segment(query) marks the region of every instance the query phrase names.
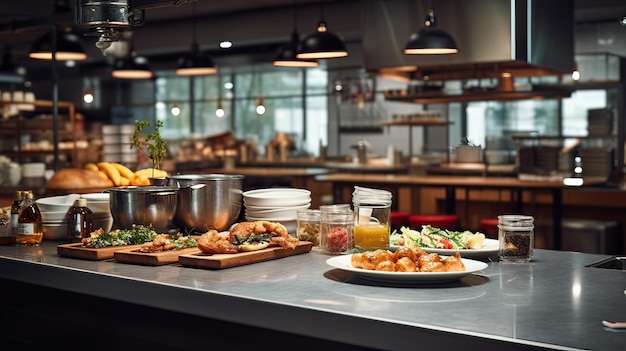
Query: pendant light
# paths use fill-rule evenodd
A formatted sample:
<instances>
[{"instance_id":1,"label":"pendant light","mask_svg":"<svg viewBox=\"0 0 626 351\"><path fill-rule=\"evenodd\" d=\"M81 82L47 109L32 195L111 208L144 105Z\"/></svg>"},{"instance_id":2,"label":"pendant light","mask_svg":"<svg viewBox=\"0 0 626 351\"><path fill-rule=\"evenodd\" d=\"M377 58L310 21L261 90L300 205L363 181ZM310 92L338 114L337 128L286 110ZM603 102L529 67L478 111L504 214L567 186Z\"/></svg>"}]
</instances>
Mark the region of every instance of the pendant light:
<instances>
[{"instance_id":1,"label":"pendant light","mask_svg":"<svg viewBox=\"0 0 626 351\"><path fill-rule=\"evenodd\" d=\"M311 60L301 59L297 58L299 41L299 35L297 31L297 12L296 1L294 0L294 30L291 36L291 41L284 45L279 48L277 55L273 63L274 66L289 67L316 67L319 65L317 61Z\"/></svg>"},{"instance_id":2,"label":"pendant light","mask_svg":"<svg viewBox=\"0 0 626 351\"><path fill-rule=\"evenodd\" d=\"M55 55L57 61L78 61L87 59L87 55L77 35L63 30L53 29L36 40L33 44L29 54L30 58L42 60L52 60L53 49L56 49ZM56 46L54 43L56 40Z\"/></svg>"},{"instance_id":3,"label":"pendant light","mask_svg":"<svg viewBox=\"0 0 626 351\"><path fill-rule=\"evenodd\" d=\"M217 107L215 113L218 118L221 118L225 116L225 112L223 108L222 95L221 90L222 92L222 82L221 75L218 75L218 83L217 88L218 86L218 92Z\"/></svg>"},{"instance_id":4,"label":"pendant light","mask_svg":"<svg viewBox=\"0 0 626 351\"><path fill-rule=\"evenodd\" d=\"M455 54L459 52L456 42L449 33L437 26L435 14L431 3L429 3L429 9L425 20L424 27L413 33L410 37L405 47L404 52L406 54Z\"/></svg>"},{"instance_id":5,"label":"pendant light","mask_svg":"<svg viewBox=\"0 0 626 351\"><path fill-rule=\"evenodd\" d=\"M216 73L217 69L211 58L207 55L200 52L196 37L196 2L193 2L192 7L193 5L192 25L193 27L191 51L190 53L180 58L179 61L178 67L175 72L178 75L184 76L207 75Z\"/></svg>"},{"instance_id":6,"label":"pendant light","mask_svg":"<svg viewBox=\"0 0 626 351\"><path fill-rule=\"evenodd\" d=\"M92 89L88 88L84 91L83 98L84 103L89 104L93 103L94 99L94 93Z\"/></svg>"},{"instance_id":7,"label":"pendant light","mask_svg":"<svg viewBox=\"0 0 626 351\"><path fill-rule=\"evenodd\" d=\"M317 59L338 58L348 56L348 53L342 40L336 35L328 31L326 24L323 18L323 1L320 1L321 19L316 32L306 37L302 42L297 58L302 59Z\"/></svg>"},{"instance_id":8,"label":"pendant light","mask_svg":"<svg viewBox=\"0 0 626 351\"><path fill-rule=\"evenodd\" d=\"M224 117L225 113L224 109L223 108L222 99L220 96L217 101L217 108L215 113L218 118L220 118Z\"/></svg>"},{"instance_id":9,"label":"pendant light","mask_svg":"<svg viewBox=\"0 0 626 351\"><path fill-rule=\"evenodd\" d=\"M136 51L132 49L129 55L124 58L116 60L112 75L114 78L125 79L149 79L153 77L153 73L147 63L147 59L144 57L138 56Z\"/></svg>"},{"instance_id":10,"label":"pendant light","mask_svg":"<svg viewBox=\"0 0 626 351\"><path fill-rule=\"evenodd\" d=\"M264 107L263 99L261 98L257 98L257 100L256 113L260 116L264 114L266 110L265 105Z\"/></svg>"}]
</instances>

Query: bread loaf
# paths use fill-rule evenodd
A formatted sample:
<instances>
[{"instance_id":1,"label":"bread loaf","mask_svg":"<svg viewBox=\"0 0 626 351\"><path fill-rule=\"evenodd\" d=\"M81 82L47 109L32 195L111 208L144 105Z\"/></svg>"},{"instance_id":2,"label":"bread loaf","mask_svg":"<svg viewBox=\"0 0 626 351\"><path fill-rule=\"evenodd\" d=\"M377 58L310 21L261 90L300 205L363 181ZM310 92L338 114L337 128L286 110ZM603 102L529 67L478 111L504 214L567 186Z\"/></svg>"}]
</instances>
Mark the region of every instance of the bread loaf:
<instances>
[{"instance_id":1,"label":"bread loaf","mask_svg":"<svg viewBox=\"0 0 626 351\"><path fill-rule=\"evenodd\" d=\"M65 190L70 189L74 190L87 189L102 189L115 186L114 185L111 180L102 177L95 171L87 169L75 168L64 168L57 171L49 180L46 187L53 190Z\"/></svg>"}]
</instances>

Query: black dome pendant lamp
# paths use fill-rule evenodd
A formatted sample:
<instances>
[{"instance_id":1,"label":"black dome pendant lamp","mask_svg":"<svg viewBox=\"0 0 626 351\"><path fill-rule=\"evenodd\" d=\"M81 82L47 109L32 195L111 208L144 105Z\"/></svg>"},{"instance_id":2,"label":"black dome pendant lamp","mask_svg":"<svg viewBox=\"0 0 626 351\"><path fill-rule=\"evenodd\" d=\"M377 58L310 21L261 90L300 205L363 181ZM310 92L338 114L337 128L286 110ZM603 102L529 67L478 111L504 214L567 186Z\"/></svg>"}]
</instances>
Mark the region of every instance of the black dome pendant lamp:
<instances>
[{"instance_id":1,"label":"black dome pendant lamp","mask_svg":"<svg viewBox=\"0 0 626 351\"><path fill-rule=\"evenodd\" d=\"M413 33L410 37L405 47L404 52L406 54L413 55L428 54L432 55L441 54L456 54L459 50L455 41L449 33L437 26L435 13L431 4L430 6L425 21L424 27Z\"/></svg>"},{"instance_id":2,"label":"black dome pendant lamp","mask_svg":"<svg viewBox=\"0 0 626 351\"><path fill-rule=\"evenodd\" d=\"M34 42L28 56L33 59L44 60L52 60L53 51L54 52L56 61L81 61L87 59L87 55L77 35L65 30L53 29L40 37Z\"/></svg>"},{"instance_id":3,"label":"black dome pendant lamp","mask_svg":"<svg viewBox=\"0 0 626 351\"><path fill-rule=\"evenodd\" d=\"M193 9L193 39L190 53L180 58L179 61L178 67L175 71L176 75L185 76L208 75L217 73L217 68L211 58L207 55L202 53L199 48L196 37L196 2L192 3Z\"/></svg>"},{"instance_id":4,"label":"black dome pendant lamp","mask_svg":"<svg viewBox=\"0 0 626 351\"><path fill-rule=\"evenodd\" d=\"M336 35L328 31L326 24L323 18L323 1L320 1L321 15L321 19L316 32L308 36L302 41L297 58L302 59L317 59L338 58L348 56L348 53L342 40Z\"/></svg>"},{"instance_id":5,"label":"black dome pendant lamp","mask_svg":"<svg viewBox=\"0 0 626 351\"><path fill-rule=\"evenodd\" d=\"M301 59L297 58L299 42L299 35L297 31L297 15L296 0L294 0L294 30L291 36L291 41L278 49L277 55L273 63L274 66L291 67L316 67L319 65L317 61L311 60Z\"/></svg>"}]
</instances>

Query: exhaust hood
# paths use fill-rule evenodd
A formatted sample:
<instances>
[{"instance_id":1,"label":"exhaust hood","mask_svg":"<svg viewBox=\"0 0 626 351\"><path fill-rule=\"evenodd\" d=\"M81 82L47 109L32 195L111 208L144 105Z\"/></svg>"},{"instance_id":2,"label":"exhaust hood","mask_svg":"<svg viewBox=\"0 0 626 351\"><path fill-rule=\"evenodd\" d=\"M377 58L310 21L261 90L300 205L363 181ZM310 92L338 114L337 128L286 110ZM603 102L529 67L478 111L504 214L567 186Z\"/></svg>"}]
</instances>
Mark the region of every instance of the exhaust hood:
<instances>
[{"instance_id":1,"label":"exhaust hood","mask_svg":"<svg viewBox=\"0 0 626 351\"><path fill-rule=\"evenodd\" d=\"M369 72L406 79L411 78L437 80L484 78L497 78L504 72L510 73L515 77L524 77L561 74L572 71L574 59L574 0L439 0L431 2L424 0L363 0L363 34L364 66ZM405 55L402 50L411 33L423 26L422 20L429 9L428 4L433 3L433 8L437 14L438 26L449 32L459 45L459 53L451 55Z\"/></svg>"}]
</instances>

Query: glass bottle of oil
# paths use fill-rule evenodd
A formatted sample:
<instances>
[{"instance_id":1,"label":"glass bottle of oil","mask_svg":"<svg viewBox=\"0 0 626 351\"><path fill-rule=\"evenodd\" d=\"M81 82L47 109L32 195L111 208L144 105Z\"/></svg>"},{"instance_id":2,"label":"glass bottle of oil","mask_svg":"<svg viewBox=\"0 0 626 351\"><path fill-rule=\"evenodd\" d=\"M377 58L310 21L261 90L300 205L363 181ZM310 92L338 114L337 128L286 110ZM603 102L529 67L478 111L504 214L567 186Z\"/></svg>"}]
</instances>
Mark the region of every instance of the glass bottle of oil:
<instances>
[{"instance_id":1,"label":"glass bottle of oil","mask_svg":"<svg viewBox=\"0 0 626 351\"><path fill-rule=\"evenodd\" d=\"M93 213L87 206L87 200L84 198L78 198L68 212L68 223L67 240L70 242L79 242L84 238L89 237L91 232L93 232Z\"/></svg>"},{"instance_id":2,"label":"glass bottle of oil","mask_svg":"<svg viewBox=\"0 0 626 351\"><path fill-rule=\"evenodd\" d=\"M42 217L39 209L34 199L33 194L29 192L26 196L18 220L17 240L17 244L32 246L36 246L40 245L43 238L43 232Z\"/></svg>"},{"instance_id":3,"label":"glass bottle of oil","mask_svg":"<svg viewBox=\"0 0 626 351\"><path fill-rule=\"evenodd\" d=\"M10 220L11 226L11 231L10 235L11 239L11 243L14 244L16 239L17 234L18 222L21 206L23 199L23 191L19 190L16 192L16 196L12 204L11 209L11 216Z\"/></svg>"}]
</instances>

